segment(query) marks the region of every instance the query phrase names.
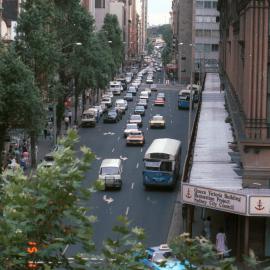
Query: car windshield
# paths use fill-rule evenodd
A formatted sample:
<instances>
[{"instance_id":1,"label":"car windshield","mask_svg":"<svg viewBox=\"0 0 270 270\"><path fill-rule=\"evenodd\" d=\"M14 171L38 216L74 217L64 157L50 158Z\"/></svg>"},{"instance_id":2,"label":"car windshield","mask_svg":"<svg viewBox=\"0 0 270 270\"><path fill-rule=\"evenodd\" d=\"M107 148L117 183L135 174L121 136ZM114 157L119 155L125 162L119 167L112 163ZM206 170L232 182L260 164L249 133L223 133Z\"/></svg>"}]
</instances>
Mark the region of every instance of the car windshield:
<instances>
[{"instance_id":1,"label":"car windshield","mask_svg":"<svg viewBox=\"0 0 270 270\"><path fill-rule=\"evenodd\" d=\"M137 129L137 124L127 124L126 129Z\"/></svg>"},{"instance_id":2,"label":"car windshield","mask_svg":"<svg viewBox=\"0 0 270 270\"><path fill-rule=\"evenodd\" d=\"M160 93L156 96L162 98L166 95L164 93Z\"/></svg>"},{"instance_id":3,"label":"car windshield","mask_svg":"<svg viewBox=\"0 0 270 270\"><path fill-rule=\"evenodd\" d=\"M153 116L153 120L163 120L163 116Z\"/></svg>"},{"instance_id":4,"label":"car windshield","mask_svg":"<svg viewBox=\"0 0 270 270\"><path fill-rule=\"evenodd\" d=\"M142 106L136 106L135 110L144 110L144 107Z\"/></svg>"},{"instance_id":5,"label":"car windshield","mask_svg":"<svg viewBox=\"0 0 270 270\"><path fill-rule=\"evenodd\" d=\"M44 160L47 162L53 162L54 161L54 157L52 156L48 156L50 155L46 156L45 155Z\"/></svg>"},{"instance_id":6,"label":"car windshield","mask_svg":"<svg viewBox=\"0 0 270 270\"><path fill-rule=\"evenodd\" d=\"M102 169L101 167L101 171L100 174L103 175L114 175L119 173L119 171L117 167L103 167Z\"/></svg>"},{"instance_id":7,"label":"car windshield","mask_svg":"<svg viewBox=\"0 0 270 270\"><path fill-rule=\"evenodd\" d=\"M129 97L133 95L131 93L127 93L127 94L125 95Z\"/></svg>"}]
</instances>

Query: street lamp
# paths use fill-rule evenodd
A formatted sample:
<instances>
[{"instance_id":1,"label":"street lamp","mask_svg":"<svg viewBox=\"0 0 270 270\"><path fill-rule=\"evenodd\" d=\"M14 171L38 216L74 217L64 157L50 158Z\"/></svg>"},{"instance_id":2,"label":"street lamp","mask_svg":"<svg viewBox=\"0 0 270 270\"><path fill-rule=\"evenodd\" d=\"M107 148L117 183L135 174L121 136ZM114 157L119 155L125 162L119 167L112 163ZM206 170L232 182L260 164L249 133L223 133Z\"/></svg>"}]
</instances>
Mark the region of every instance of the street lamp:
<instances>
[{"instance_id":1,"label":"street lamp","mask_svg":"<svg viewBox=\"0 0 270 270\"><path fill-rule=\"evenodd\" d=\"M191 64L190 81L190 92L189 109L189 115L188 132L188 145L190 144L191 128L192 109L193 97L193 47L194 47L192 43L188 45L191 46Z\"/></svg>"}]
</instances>

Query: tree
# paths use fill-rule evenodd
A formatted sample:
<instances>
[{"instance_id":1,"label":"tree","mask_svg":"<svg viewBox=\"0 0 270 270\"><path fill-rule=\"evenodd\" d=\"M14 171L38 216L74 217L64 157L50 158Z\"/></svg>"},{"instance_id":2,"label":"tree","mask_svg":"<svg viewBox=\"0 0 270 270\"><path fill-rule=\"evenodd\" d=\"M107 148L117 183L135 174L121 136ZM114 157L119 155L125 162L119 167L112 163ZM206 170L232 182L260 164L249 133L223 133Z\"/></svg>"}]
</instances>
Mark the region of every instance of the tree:
<instances>
[{"instance_id":1,"label":"tree","mask_svg":"<svg viewBox=\"0 0 270 270\"><path fill-rule=\"evenodd\" d=\"M34 78L32 73L29 69L18 57L12 48L4 49L0 49L0 153L3 153L5 138L9 129L16 128L24 128L30 132L28 133L35 132L39 127L39 122L43 115L42 104L38 90L34 82ZM2 155L0 155L0 173L3 166Z\"/></svg>"},{"instance_id":2,"label":"tree","mask_svg":"<svg viewBox=\"0 0 270 270\"><path fill-rule=\"evenodd\" d=\"M84 206L83 201L89 198L90 192L81 186L81 183L84 178L84 174L89 168L93 155L89 149L85 148L81 148L83 155L80 160L76 158L74 148L77 137L75 131L70 131L68 137L62 143L64 147L57 151L54 156L55 160L55 164L50 168L44 168L42 165L38 167L35 173L30 175L29 178L20 171L4 175L1 209L2 212L0 226L0 264L5 270L14 269L25 269L30 260L34 262L40 261L50 269L54 269L57 267L63 267L66 269L79 269L72 266L63 251L67 245L80 243L82 247L82 251L89 253L93 248L93 244L91 240L92 230L92 222L96 219L87 213L88 209ZM81 258L82 254L75 258L76 265L82 265L86 263Z\"/></svg>"},{"instance_id":3,"label":"tree","mask_svg":"<svg viewBox=\"0 0 270 270\"><path fill-rule=\"evenodd\" d=\"M56 89L55 74L58 64L60 55L58 45L57 47L56 31L53 23L54 13L54 9L55 7L53 2L49 0L28 0L22 2L22 11L18 19L17 34L15 46L17 51L26 65L31 69L34 75L36 84L44 101L49 102L54 102L56 95ZM40 125L33 125L30 131L31 143L31 148L32 166L36 167L35 152L35 147L38 133L41 130L37 127L44 127L45 123L40 121Z\"/></svg>"},{"instance_id":4,"label":"tree","mask_svg":"<svg viewBox=\"0 0 270 270\"><path fill-rule=\"evenodd\" d=\"M123 47L122 32L120 28L118 20L116 15L108 14L106 14L103 25L102 30L107 38L108 43L109 42L112 52L113 57L115 64L116 69L120 67L122 63L123 59Z\"/></svg>"}]
</instances>

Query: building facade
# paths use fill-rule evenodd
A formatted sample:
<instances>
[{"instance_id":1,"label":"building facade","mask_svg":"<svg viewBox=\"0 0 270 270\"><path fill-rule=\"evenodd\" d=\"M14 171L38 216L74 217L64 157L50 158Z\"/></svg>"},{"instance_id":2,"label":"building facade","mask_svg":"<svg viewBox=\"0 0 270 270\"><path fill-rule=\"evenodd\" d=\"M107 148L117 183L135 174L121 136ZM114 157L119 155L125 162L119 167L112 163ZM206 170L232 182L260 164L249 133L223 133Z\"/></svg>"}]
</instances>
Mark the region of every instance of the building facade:
<instances>
[{"instance_id":1,"label":"building facade","mask_svg":"<svg viewBox=\"0 0 270 270\"><path fill-rule=\"evenodd\" d=\"M190 81L191 67L196 76L195 80L198 81L200 78L200 74L202 74L206 71L218 71L218 61L219 55L218 51L219 45L219 24L218 19L219 13L217 9L217 0L205 1L207 0L173 0L172 5L172 24L174 37L176 42L175 46L176 54L176 61L178 64L178 77L181 82L186 84Z\"/></svg>"},{"instance_id":2,"label":"building facade","mask_svg":"<svg viewBox=\"0 0 270 270\"><path fill-rule=\"evenodd\" d=\"M239 151L241 164L243 171L243 187L251 197L256 189L256 194L262 194L257 200L257 204L256 209L261 211L262 214L257 217L247 217L245 221L245 236L247 240L245 247L249 247L256 251L259 256L270 256L270 213L265 211L264 201L270 202L270 86L269 82L270 78L269 27L269 0L236 0L232 1L226 0L218 0L218 7L220 14L220 66L222 77L222 86L225 90L228 109L233 128L235 143ZM265 189L266 195L262 196Z\"/></svg>"}]
</instances>

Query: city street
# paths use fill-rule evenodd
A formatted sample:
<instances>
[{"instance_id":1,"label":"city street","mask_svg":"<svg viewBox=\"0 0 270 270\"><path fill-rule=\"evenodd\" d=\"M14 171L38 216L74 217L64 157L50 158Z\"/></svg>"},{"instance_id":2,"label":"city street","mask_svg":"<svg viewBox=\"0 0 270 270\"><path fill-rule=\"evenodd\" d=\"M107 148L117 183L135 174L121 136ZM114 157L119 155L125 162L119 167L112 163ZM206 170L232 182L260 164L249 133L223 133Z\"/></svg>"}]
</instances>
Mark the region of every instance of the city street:
<instances>
[{"instance_id":1,"label":"city street","mask_svg":"<svg viewBox=\"0 0 270 270\"><path fill-rule=\"evenodd\" d=\"M133 111L139 94L138 93L133 102L129 102L128 109L120 122L116 124L102 124L102 118L95 128L88 128L80 129L79 133L80 137L80 145L85 145L91 148L98 158L92 164L91 169L86 176L84 187L89 188L98 177L98 172L102 159L107 158L121 158L123 161L123 185L121 191L107 191L94 193L87 205L92 209L90 213L96 215L98 220L94 227L94 239L97 249L100 249L103 240L112 235L112 228L116 223L116 217L120 215L126 215L132 222L132 226L139 226L144 228L146 233L146 246L156 245L166 242L178 189L179 189L179 182L174 191L154 190L145 190L142 181L143 159L144 154L147 148L151 143L153 139L160 138L169 138L180 139L182 143L182 147L181 168L182 168L185 156L187 145L188 111L178 111L177 106L178 85L174 87L170 86L169 90L159 86L159 92L164 92L166 96L166 102L164 107L159 107L152 105L157 93L153 91L149 100L145 115L143 118L143 125L142 129L145 135L146 144L142 147L137 146L127 147L123 135L123 131L130 115ZM158 113L164 115L166 122L166 129L150 129L148 123L151 117ZM144 89L148 85L142 83L140 90ZM73 253L70 249L69 252Z\"/></svg>"}]
</instances>

